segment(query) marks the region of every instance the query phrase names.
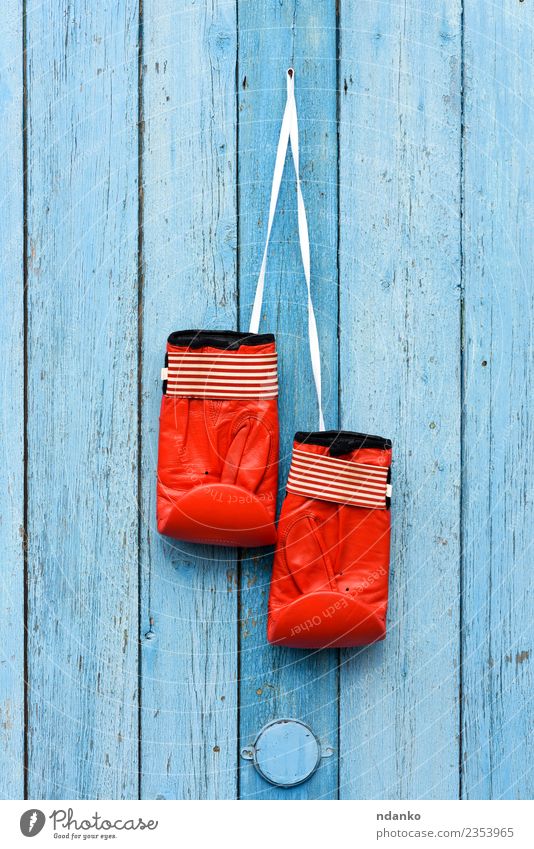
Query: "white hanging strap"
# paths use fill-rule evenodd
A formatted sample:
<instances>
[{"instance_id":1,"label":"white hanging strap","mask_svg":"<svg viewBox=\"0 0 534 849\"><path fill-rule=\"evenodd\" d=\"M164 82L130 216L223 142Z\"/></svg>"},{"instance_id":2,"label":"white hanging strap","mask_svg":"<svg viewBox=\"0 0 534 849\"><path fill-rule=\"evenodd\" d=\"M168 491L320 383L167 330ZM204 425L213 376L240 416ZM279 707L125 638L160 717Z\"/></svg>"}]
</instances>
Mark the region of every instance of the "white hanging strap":
<instances>
[{"instance_id":1,"label":"white hanging strap","mask_svg":"<svg viewBox=\"0 0 534 849\"><path fill-rule=\"evenodd\" d=\"M278 199L289 139L291 116L291 108L289 96L289 75L288 77L288 95L281 126L273 175L269 211L266 240L256 290L255 297L249 329L250 333L258 333L263 299L266 265L272 227Z\"/></svg>"},{"instance_id":2,"label":"white hanging strap","mask_svg":"<svg viewBox=\"0 0 534 849\"><path fill-rule=\"evenodd\" d=\"M288 145L290 142L296 179L297 193L298 226L300 249L307 289L308 317L308 331L310 354L319 410L319 430L325 430L321 396L321 368L319 343L316 320L311 296L310 277L310 250L307 220L299 174L299 144L297 111L294 93L294 71L290 68L287 73L287 97L278 144L272 183L267 232L266 240L256 290L249 331L253 333L258 333L262 306L267 258L272 226L278 198Z\"/></svg>"},{"instance_id":3,"label":"white hanging strap","mask_svg":"<svg viewBox=\"0 0 534 849\"><path fill-rule=\"evenodd\" d=\"M297 189L297 199L299 242L307 289L308 321L308 333L310 354L319 410L319 427L321 431L325 430L325 426L322 407L320 348L316 320L311 296L310 275L310 250L308 226L299 173L299 141L297 111L294 93L294 74L291 68L288 72L288 101L291 105L290 141L294 165Z\"/></svg>"}]
</instances>

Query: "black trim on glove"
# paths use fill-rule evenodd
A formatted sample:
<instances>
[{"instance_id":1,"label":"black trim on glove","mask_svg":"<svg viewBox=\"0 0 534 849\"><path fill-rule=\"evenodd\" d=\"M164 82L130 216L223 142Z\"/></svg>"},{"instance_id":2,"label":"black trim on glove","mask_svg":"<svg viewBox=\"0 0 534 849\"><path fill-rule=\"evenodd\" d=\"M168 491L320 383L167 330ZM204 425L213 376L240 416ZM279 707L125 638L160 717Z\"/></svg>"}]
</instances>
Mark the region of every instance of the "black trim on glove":
<instances>
[{"instance_id":1,"label":"black trim on glove","mask_svg":"<svg viewBox=\"0 0 534 849\"><path fill-rule=\"evenodd\" d=\"M187 346L194 350L206 346L219 348L223 350L236 350L243 346L257 346L274 342L274 334L256 334L237 331L199 330L185 330L172 332L168 338L168 343L175 346Z\"/></svg>"},{"instance_id":2,"label":"black trim on glove","mask_svg":"<svg viewBox=\"0 0 534 849\"><path fill-rule=\"evenodd\" d=\"M392 449L392 443L390 439L384 438L379 436L355 432L345 431L333 431L305 432L296 432L294 439L295 442L318 445L328 447L331 456L342 456L360 448L376 448L384 450Z\"/></svg>"}]
</instances>

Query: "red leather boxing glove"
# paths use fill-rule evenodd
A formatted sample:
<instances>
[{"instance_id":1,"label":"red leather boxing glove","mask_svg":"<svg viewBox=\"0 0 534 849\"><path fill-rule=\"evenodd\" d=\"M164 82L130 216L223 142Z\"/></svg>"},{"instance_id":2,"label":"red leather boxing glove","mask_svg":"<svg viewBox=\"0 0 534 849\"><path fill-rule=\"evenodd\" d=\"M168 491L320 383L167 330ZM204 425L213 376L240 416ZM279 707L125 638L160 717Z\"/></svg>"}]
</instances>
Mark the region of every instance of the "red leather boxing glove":
<instances>
[{"instance_id":1,"label":"red leather boxing glove","mask_svg":"<svg viewBox=\"0 0 534 849\"><path fill-rule=\"evenodd\" d=\"M269 642L302 648L348 647L367 644L385 638L390 544L390 485L391 441L379 437L344 431L325 431L314 433L296 433L285 501L281 512L269 600L268 623Z\"/></svg>"},{"instance_id":2,"label":"red leather boxing glove","mask_svg":"<svg viewBox=\"0 0 534 849\"><path fill-rule=\"evenodd\" d=\"M168 339L160 420L158 463L157 510L158 531L181 540L245 547L271 544L276 540L275 518L278 466L277 359L273 334L243 333L233 331L187 331L174 332Z\"/></svg>"}]
</instances>

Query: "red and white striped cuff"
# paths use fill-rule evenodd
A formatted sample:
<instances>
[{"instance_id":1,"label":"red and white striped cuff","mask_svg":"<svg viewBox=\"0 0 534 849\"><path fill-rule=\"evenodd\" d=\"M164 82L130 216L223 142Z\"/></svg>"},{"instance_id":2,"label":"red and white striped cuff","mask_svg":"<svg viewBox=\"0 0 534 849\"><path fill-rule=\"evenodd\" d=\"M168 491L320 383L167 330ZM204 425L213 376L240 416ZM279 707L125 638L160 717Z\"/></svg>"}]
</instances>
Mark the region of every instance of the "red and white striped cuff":
<instances>
[{"instance_id":1,"label":"red and white striped cuff","mask_svg":"<svg viewBox=\"0 0 534 849\"><path fill-rule=\"evenodd\" d=\"M276 398L278 394L277 365L277 356L275 352L266 354L234 355L225 352L220 354L192 352L174 352L168 351L168 367L162 370L162 380L167 381L166 395L216 399Z\"/></svg>"},{"instance_id":2,"label":"red and white striped cuff","mask_svg":"<svg viewBox=\"0 0 534 849\"><path fill-rule=\"evenodd\" d=\"M362 507L387 509L392 487L388 482L389 468L343 460L294 448L287 484L287 491L305 497Z\"/></svg>"}]
</instances>

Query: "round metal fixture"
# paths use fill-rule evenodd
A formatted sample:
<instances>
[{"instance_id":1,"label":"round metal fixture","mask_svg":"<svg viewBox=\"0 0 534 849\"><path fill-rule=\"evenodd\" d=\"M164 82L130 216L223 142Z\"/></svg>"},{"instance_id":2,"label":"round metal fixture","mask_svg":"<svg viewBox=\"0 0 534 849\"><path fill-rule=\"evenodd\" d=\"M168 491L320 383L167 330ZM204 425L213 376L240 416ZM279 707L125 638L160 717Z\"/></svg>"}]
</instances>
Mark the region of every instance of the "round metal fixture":
<instances>
[{"instance_id":1,"label":"round metal fixture","mask_svg":"<svg viewBox=\"0 0 534 849\"><path fill-rule=\"evenodd\" d=\"M310 778L317 769L323 757L330 757L334 751L330 746L322 750L320 742L308 725L297 719L278 719L269 723L260 730L253 744L242 749L241 754L244 759L252 761L257 771L266 781L275 786L289 788L300 784Z\"/></svg>"}]
</instances>

